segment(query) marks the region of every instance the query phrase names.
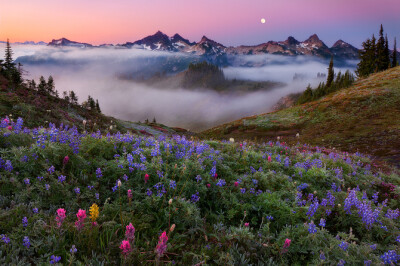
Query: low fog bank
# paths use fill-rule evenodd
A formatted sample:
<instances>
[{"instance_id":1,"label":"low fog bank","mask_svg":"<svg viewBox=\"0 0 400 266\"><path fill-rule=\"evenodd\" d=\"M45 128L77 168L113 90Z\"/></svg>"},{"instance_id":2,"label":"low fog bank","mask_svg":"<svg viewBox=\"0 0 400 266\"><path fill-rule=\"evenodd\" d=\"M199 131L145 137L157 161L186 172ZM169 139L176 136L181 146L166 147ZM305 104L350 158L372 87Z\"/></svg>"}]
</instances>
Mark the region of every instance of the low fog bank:
<instances>
[{"instance_id":1,"label":"low fog bank","mask_svg":"<svg viewBox=\"0 0 400 266\"><path fill-rule=\"evenodd\" d=\"M222 94L206 89L189 90L180 88L160 88L119 78L121 74L132 73L136 75L146 75L159 69L168 70L169 74L181 72L195 58L184 54L126 49L78 49L74 48L62 49L43 46L13 45L15 56L27 72L25 78L38 80L41 75L47 77L51 74L55 80L56 88L59 92L73 90L77 93L80 102L86 100L88 95L98 99L103 113L125 120L138 121L151 120L154 116L158 122L171 126L175 126L197 131L203 130L214 126L246 116L269 112L280 98L290 93L304 91L308 83L315 85L322 80L316 80L318 72L325 73L329 62L317 59L281 56L240 56L231 67L224 68L224 72L227 78L232 78L259 81L272 81L285 82L287 86L269 91L250 92L245 94ZM349 62L346 67L342 66L339 70L354 69L354 62ZM293 77L296 73L302 78L293 81ZM249 65L258 65L250 68Z\"/></svg>"}]
</instances>

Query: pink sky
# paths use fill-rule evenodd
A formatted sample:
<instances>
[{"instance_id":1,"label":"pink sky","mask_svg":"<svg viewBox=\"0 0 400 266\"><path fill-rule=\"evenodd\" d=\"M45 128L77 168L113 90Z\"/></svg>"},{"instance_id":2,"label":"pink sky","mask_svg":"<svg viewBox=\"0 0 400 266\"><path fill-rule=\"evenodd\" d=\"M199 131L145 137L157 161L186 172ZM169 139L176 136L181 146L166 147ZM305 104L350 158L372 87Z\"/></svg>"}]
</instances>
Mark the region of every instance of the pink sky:
<instances>
[{"instance_id":1,"label":"pink sky","mask_svg":"<svg viewBox=\"0 0 400 266\"><path fill-rule=\"evenodd\" d=\"M0 41L10 38L11 42L24 41L49 41L63 37L73 40L95 44L108 43L123 43L137 40L160 30L169 35L178 33L192 41L197 41L204 35L226 45L257 44L271 40L284 40L291 34L300 41L315 33L330 46L339 38L358 46L373 33L377 33L382 22L389 38L400 37L400 0L336 0L332 1L320 0L204 0L197 1L187 0L70 0L66 1L56 0L0 0ZM261 18L268 20L264 25L259 22Z\"/></svg>"}]
</instances>

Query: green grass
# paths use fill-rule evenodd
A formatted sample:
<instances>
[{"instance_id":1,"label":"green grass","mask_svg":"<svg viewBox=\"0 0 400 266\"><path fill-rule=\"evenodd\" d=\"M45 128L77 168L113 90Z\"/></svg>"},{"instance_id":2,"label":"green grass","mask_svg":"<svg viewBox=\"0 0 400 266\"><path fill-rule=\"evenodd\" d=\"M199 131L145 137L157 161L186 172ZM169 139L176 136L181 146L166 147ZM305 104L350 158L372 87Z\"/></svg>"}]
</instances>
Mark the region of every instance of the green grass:
<instances>
[{"instance_id":1,"label":"green grass","mask_svg":"<svg viewBox=\"0 0 400 266\"><path fill-rule=\"evenodd\" d=\"M284 141L294 143L298 141L326 147L333 147L352 152L361 151L398 164L400 160L400 66L390 70L372 75L368 78L359 80L352 87L330 94L319 100L312 102L278 111L240 119L208 130L201 133L204 138L226 139L232 137L240 139L256 139L261 140L267 137L274 137L281 136ZM300 138L296 139L295 134L300 133Z\"/></svg>"}]
</instances>

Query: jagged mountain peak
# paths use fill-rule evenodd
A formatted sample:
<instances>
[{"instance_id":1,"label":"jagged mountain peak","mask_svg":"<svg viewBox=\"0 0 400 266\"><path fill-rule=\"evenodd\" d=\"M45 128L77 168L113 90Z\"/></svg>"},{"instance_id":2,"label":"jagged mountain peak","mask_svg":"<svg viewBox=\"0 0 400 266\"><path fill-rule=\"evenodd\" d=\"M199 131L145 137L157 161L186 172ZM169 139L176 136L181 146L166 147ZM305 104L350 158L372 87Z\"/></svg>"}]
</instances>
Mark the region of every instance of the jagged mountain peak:
<instances>
[{"instance_id":1,"label":"jagged mountain peak","mask_svg":"<svg viewBox=\"0 0 400 266\"><path fill-rule=\"evenodd\" d=\"M67 46L80 47L84 48L85 47L93 47L92 45L87 43L83 43L72 41L64 37L63 37L59 39L54 39L47 45L52 46Z\"/></svg>"},{"instance_id":2,"label":"jagged mountain peak","mask_svg":"<svg viewBox=\"0 0 400 266\"><path fill-rule=\"evenodd\" d=\"M288 39L283 42L282 43L286 45L296 45L300 43L300 42L293 37L291 36L290 36L287 38Z\"/></svg>"},{"instance_id":3,"label":"jagged mountain peak","mask_svg":"<svg viewBox=\"0 0 400 266\"><path fill-rule=\"evenodd\" d=\"M205 43L209 44L213 46L225 47L225 46L213 40L212 40L205 36L203 36L198 44L205 44Z\"/></svg>"},{"instance_id":4,"label":"jagged mountain peak","mask_svg":"<svg viewBox=\"0 0 400 266\"><path fill-rule=\"evenodd\" d=\"M317 34L312 34L314 35L311 35L308 39L303 42L307 43L313 43L322 42L318 36Z\"/></svg>"},{"instance_id":5,"label":"jagged mountain peak","mask_svg":"<svg viewBox=\"0 0 400 266\"><path fill-rule=\"evenodd\" d=\"M187 39L183 38L182 36L177 33L175 34L171 37L171 41L174 43L181 42L183 42L189 45L193 45L196 43L192 43Z\"/></svg>"},{"instance_id":6,"label":"jagged mountain peak","mask_svg":"<svg viewBox=\"0 0 400 266\"><path fill-rule=\"evenodd\" d=\"M332 47L332 48L337 47L344 47L344 48L348 47L352 47L352 45L348 44L350 43L344 42L344 41L340 39L341 40L336 41Z\"/></svg>"}]
</instances>

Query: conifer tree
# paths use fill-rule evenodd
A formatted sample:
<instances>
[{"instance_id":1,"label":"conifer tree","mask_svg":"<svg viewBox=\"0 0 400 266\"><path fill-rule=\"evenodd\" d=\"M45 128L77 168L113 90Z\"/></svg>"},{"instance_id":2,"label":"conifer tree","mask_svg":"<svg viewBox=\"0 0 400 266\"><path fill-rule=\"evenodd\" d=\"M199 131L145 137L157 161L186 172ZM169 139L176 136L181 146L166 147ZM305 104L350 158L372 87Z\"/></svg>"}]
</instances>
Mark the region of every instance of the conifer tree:
<instances>
[{"instance_id":1,"label":"conifer tree","mask_svg":"<svg viewBox=\"0 0 400 266\"><path fill-rule=\"evenodd\" d=\"M96 105L94 100L89 94L88 97L88 101L87 99L88 107L89 107L91 111L95 111L96 109Z\"/></svg>"},{"instance_id":2,"label":"conifer tree","mask_svg":"<svg viewBox=\"0 0 400 266\"><path fill-rule=\"evenodd\" d=\"M98 99L96 99L96 109L98 113L101 113L101 110L99 104Z\"/></svg>"},{"instance_id":3,"label":"conifer tree","mask_svg":"<svg viewBox=\"0 0 400 266\"><path fill-rule=\"evenodd\" d=\"M368 39L364 42L362 44L363 49L359 50L359 55L360 61L357 65L356 73L358 77L365 77L372 73L377 71L377 67L375 43L375 38L373 35L372 40Z\"/></svg>"},{"instance_id":4,"label":"conifer tree","mask_svg":"<svg viewBox=\"0 0 400 266\"><path fill-rule=\"evenodd\" d=\"M73 90L69 92L69 100L71 104L78 104L78 98Z\"/></svg>"},{"instance_id":5,"label":"conifer tree","mask_svg":"<svg viewBox=\"0 0 400 266\"><path fill-rule=\"evenodd\" d=\"M13 71L11 70L15 69L15 63L14 65L12 57L13 53L10 44L9 39L7 39L5 54L5 58L4 65L6 71Z\"/></svg>"},{"instance_id":6,"label":"conifer tree","mask_svg":"<svg viewBox=\"0 0 400 266\"><path fill-rule=\"evenodd\" d=\"M386 66L385 70L391 67L390 60L390 56L389 45L387 35L385 37L385 58L384 63L385 61Z\"/></svg>"},{"instance_id":7,"label":"conifer tree","mask_svg":"<svg viewBox=\"0 0 400 266\"><path fill-rule=\"evenodd\" d=\"M69 103L70 102L70 98L67 92L68 91L63 91L63 99Z\"/></svg>"},{"instance_id":8,"label":"conifer tree","mask_svg":"<svg viewBox=\"0 0 400 266\"><path fill-rule=\"evenodd\" d=\"M398 65L397 52L396 41L396 37L394 40L394 46L392 56L392 67L396 67Z\"/></svg>"},{"instance_id":9,"label":"conifer tree","mask_svg":"<svg viewBox=\"0 0 400 266\"><path fill-rule=\"evenodd\" d=\"M332 55L330 62L328 70L328 74L326 86L328 88L330 88L332 84L334 77L333 61L333 57Z\"/></svg>"},{"instance_id":10,"label":"conifer tree","mask_svg":"<svg viewBox=\"0 0 400 266\"><path fill-rule=\"evenodd\" d=\"M51 95L54 95L54 92L55 86L53 77L50 75L47 82L46 88L47 92Z\"/></svg>"},{"instance_id":11,"label":"conifer tree","mask_svg":"<svg viewBox=\"0 0 400 266\"><path fill-rule=\"evenodd\" d=\"M298 104L302 104L310 101L313 99L313 91L310 84L307 87L307 88L300 97L298 101Z\"/></svg>"},{"instance_id":12,"label":"conifer tree","mask_svg":"<svg viewBox=\"0 0 400 266\"><path fill-rule=\"evenodd\" d=\"M28 81L28 88L34 90L36 89L36 83L34 79L30 80L32 81Z\"/></svg>"},{"instance_id":13,"label":"conifer tree","mask_svg":"<svg viewBox=\"0 0 400 266\"><path fill-rule=\"evenodd\" d=\"M44 77L42 75L39 79L38 90L39 93L44 94L46 93L47 83Z\"/></svg>"},{"instance_id":14,"label":"conifer tree","mask_svg":"<svg viewBox=\"0 0 400 266\"><path fill-rule=\"evenodd\" d=\"M382 71L386 69L387 69L388 65L387 66L385 47L385 39L383 35L383 27L381 23L380 33L379 31L379 38L376 47L376 51L377 67L377 71Z\"/></svg>"}]
</instances>

